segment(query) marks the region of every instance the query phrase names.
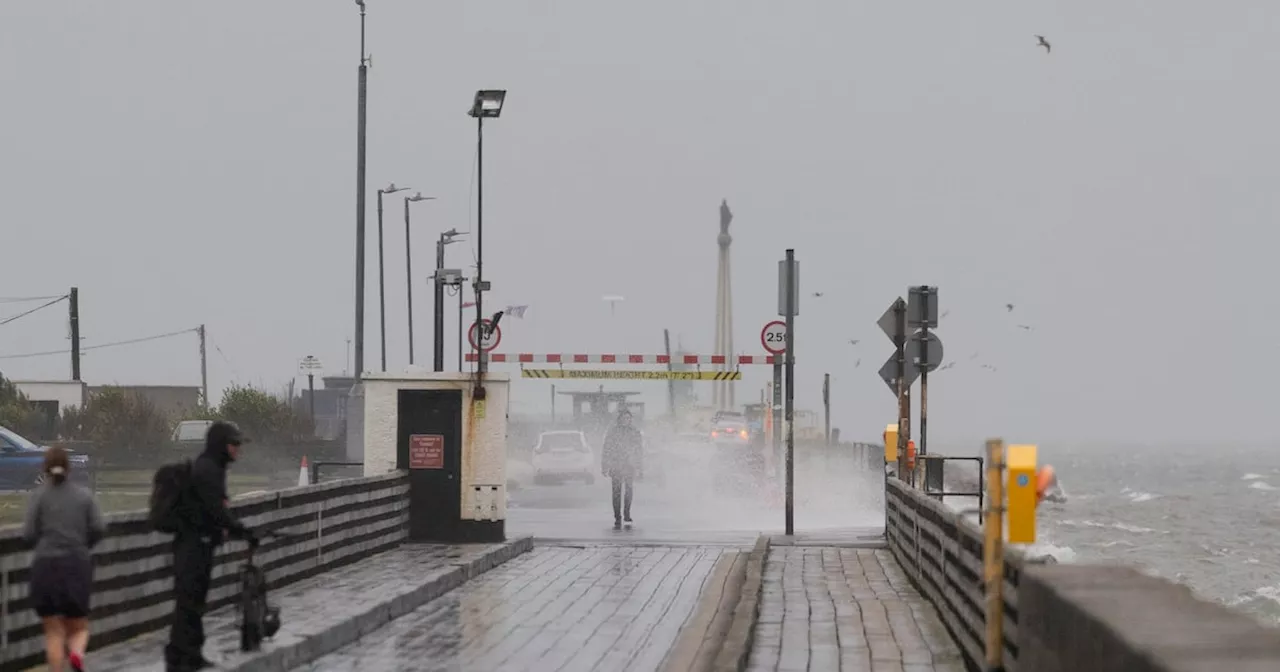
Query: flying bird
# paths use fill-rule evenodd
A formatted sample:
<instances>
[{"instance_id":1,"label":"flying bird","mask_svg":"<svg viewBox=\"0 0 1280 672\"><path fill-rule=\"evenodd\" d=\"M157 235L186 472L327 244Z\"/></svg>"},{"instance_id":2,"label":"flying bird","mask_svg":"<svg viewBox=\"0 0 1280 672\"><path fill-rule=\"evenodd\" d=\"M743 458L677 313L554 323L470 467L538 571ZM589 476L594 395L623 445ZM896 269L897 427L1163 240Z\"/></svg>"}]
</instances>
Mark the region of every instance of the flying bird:
<instances>
[{"instance_id":1,"label":"flying bird","mask_svg":"<svg viewBox=\"0 0 1280 672\"><path fill-rule=\"evenodd\" d=\"M817 298L821 298L824 294L823 292L813 292L813 297Z\"/></svg>"},{"instance_id":2,"label":"flying bird","mask_svg":"<svg viewBox=\"0 0 1280 672\"><path fill-rule=\"evenodd\" d=\"M1020 324L1016 326L1021 329L1029 331L1032 330L1032 326Z\"/></svg>"},{"instance_id":3,"label":"flying bird","mask_svg":"<svg viewBox=\"0 0 1280 672\"><path fill-rule=\"evenodd\" d=\"M1014 304L1010 303L1007 303L1006 306L1007 312L1012 312L1014 308Z\"/></svg>"},{"instance_id":4,"label":"flying bird","mask_svg":"<svg viewBox=\"0 0 1280 672\"><path fill-rule=\"evenodd\" d=\"M969 359L971 360L976 359L979 355L979 353L978 352L974 352L970 357Z\"/></svg>"},{"instance_id":5,"label":"flying bird","mask_svg":"<svg viewBox=\"0 0 1280 672\"><path fill-rule=\"evenodd\" d=\"M940 371L946 370L954 367L956 362L952 361L945 364L938 368L937 370Z\"/></svg>"},{"instance_id":6,"label":"flying bird","mask_svg":"<svg viewBox=\"0 0 1280 672\"><path fill-rule=\"evenodd\" d=\"M939 317L940 320L945 318L949 314L949 310L947 310L942 312L942 313Z\"/></svg>"},{"instance_id":7,"label":"flying bird","mask_svg":"<svg viewBox=\"0 0 1280 672\"><path fill-rule=\"evenodd\" d=\"M1044 36L1040 35L1035 35L1038 41L1037 46L1041 46L1045 48L1047 54L1051 52L1051 47L1050 43L1046 40Z\"/></svg>"},{"instance_id":8,"label":"flying bird","mask_svg":"<svg viewBox=\"0 0 1280 672\"><path fill-rule=\"evenodd\" d=\"M852 345L857 345L860 341L860 339L848 339L850 340L848 342Z\"/></svg>"},{"instance_id":9,"label":"flying bird","mask_svg":"<svg viewBox=\"0 0 1280 672\"><path fill-rule=\"evenodd\" d=\"M988 364L984 364L983 363L982 368L987 369L993 372L997 370L995 366Z\"/></svg>"},{"instance_id":10,"label":"flying bird","mask_svg":"<svg viewBox=\"0 0 1280 672\"><path fill-rule=\"evenodd\" d=\"M855 362L855 368L858 368L860 365L860 359L857 359Z\"/></svg>"}]
</instances>

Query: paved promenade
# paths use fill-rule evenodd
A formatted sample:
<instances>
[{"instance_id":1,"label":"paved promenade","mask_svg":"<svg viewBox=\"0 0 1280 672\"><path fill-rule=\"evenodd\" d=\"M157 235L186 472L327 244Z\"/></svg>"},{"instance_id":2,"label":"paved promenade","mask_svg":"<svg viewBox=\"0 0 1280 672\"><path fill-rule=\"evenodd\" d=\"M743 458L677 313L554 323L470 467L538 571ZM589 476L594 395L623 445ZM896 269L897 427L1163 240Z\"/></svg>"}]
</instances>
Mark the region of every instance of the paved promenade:
<instances>
[{"instance_id":1,"label":"paved promenade","mask_svg":"<svg viewBox=\"0 0 1280 672\"><path fill-rule=\"evenodd\" d=\"M483 575L353 643L300 669L309 672L347 672L385 670L476 670L652 671L658 669L697 603L704 585L722 554L737 554L735 549L699 546L579 546L541 547Z\"/></svg>"},{"instance_id":2,"label":"paved promenade","mask_svg":"<svg viewBox=\"0 0 1280 672\"><path fill-rule=\"evenodd\" d=\"M822 546L778 546L776 540L765 563L760 611L755 629L748 669L752 671L965 672L960 652L945 630L934 608L915 591L887 549Z\"/></svg>"}]
</instances>

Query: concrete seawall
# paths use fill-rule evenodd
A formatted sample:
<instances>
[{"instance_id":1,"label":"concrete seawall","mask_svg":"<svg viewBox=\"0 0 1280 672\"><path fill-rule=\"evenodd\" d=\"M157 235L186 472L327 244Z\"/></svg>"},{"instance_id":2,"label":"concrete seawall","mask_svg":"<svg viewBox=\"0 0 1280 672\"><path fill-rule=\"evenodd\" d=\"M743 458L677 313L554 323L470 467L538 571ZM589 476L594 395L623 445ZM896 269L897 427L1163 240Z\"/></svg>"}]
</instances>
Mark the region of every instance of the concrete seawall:
<instances>
[{"instance_id":1,"label":"concrete seawall","mask_svg":"<svg viewBox=\"0 0 1280 672\"><path fill-rule=\"evenodd\" d=\"M1267 627L1222 605L1196 597L1187 587L1143 574L1131 568L1099 565L1045 565L1032 562L1019 549L1006 549L1004 584L1004 669L1010 672L1169 672L1223 670L1244 672L1280 670L1280 629ZM891 551L922 595L936 606L947 628L974 669L983 669L985 621L981 530L954 511L893 478L886 483L886 534Z\"/></svg>"}]
</instances>

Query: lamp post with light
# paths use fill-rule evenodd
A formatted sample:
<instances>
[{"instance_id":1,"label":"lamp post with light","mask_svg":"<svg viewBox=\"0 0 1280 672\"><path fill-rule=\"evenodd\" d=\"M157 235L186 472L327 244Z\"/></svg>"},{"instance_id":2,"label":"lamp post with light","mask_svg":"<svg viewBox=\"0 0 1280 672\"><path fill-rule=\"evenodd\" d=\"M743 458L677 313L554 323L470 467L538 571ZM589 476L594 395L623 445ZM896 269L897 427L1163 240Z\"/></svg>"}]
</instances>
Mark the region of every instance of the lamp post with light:
<instances>
[{"instance_id":1,"label":"lamp post with light","mask_svg":"<svg viewBox=\"0 0 1280 672\"><path fill-rule=\"evenodd\" d=\"M412 196L405 196L404 201L404 212L406 247L406 264L408 339L409 364L414 365L413 298L412 290L413 282L411 259L410 205L409 203L435 200L435 197L423 196L419 191Z\"/></svg>"},{"instance_id":2,"label":"lamp post with light","mask_svg":"<svg viewBox=\"0 0 1280 672\"><path fill-rule=\"evenodd\" d=\"M476 276L474 283L476 302L476 323L479 330L483 313L483 294L489 287L483 279L483 121L487 118L498 118L501 113L506 94L506 90L478 90L475 95L473 105L468 114L477 120L477 214L476 243L477 247ZM478 358L477 375L481 382L488 369L487 356L482 352ZM483 398L483 386L477 386L478 397ZM484 334L478 334L477 342L484 341Z\"/></svg>"},{"instance_id":3,"label":"lamp post with light","mask_svg":"<svg viewBox=\"0 0 1280 672\"><path fill-rule=\"evenodd\" d=\"M440 234L436 247L436 271L434 275L434 303L433 307L434 321L433 371L440 372L444 371L444 299L445 287L450 284L442 275L444 269L445 251L445 246L458 241L457 238L462 235L455 228ZM459 324L462 325L462 312L459 310Z\"/></svg>"},{"instance_id":4,"label":"lamp post with light","mask_svg":"<svg viewBox=\"0 0 1280 672\"><path fill-rule=\"evenodd\" d=\"M406 187L398 187L392 182L386 187L377 191L377 222L379 281L381 348L381 370L386 373L387 367L386 358L387 354L386 339L385 277L383 211L383 195L409 189Z\"/></svg>"}]
</instances>

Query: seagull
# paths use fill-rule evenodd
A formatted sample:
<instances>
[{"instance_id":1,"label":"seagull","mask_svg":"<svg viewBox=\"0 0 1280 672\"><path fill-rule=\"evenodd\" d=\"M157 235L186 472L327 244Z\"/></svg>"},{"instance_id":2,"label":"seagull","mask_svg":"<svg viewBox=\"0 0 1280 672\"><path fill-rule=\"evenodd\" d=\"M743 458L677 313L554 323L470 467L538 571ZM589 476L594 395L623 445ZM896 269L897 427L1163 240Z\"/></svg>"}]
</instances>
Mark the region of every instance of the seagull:
<instances>
[{"instance_id":1,"label":"seagull","mask_svg":"<svg viewBox=\"0 0 1280 672\"><path fill-rule=\"evenodd\" d=\"M850 340L848 342L852 345L856 345L861 341L858 339L848 339Z\"/></svg>"},{"instance_id":2,"label":"seagull","mask_svg":"<svg viewBox=\"0 0 1280 672\"><path fill-rule=\"evenodd\" d=\"M1020 324L1016 326L1021 329L1029 331L1032 330L1032 327L1028 325Z\"/></svg>"},{"instance_id":3,"label":"seagull","mask_svg":"<svg viewBox=\"0 0 1280 672\"><path fill-rule=\"evenodd\" d=\"M812 297L819 298L823 297L824 293L822 292L814 292Z\"/></svg>"},{"instance_id":4,"label":"seagull","mask_svg":"<svg viewBox=\"0 0 1280 672\"><path fill-rule=\"evenodd\" d=\"M979 353L978 352L974 352L970 357L969 359L971 360L976 359L979 355Z\"/></svg>"},{"instance_id":5,"label":"seagull","mask_svg":"<svg viewBox=\"0 0 1280 672\"><path fill-rule=\"evenodd\" d=\"M855 368L858 368L860 365L860 359L857 359L855 362Z\"/></svg>"},{"instance_id":6,"label":"seagull","mask_svg":"<svg viewBox=\"0 0 1280 672\"><path fill-rule=\"evenodd\" d=\"M1010 303L1007 303L1006 306L1007 312L1012 312L1014 308L1014 304Z\"/></svg>"},{"instance_id":7,"label":"seagull","mask_svg":"<svg viewBox=\"0 0 1280 672\"><path fill-rule=\"evenodd\" d=\"M949 314L949 310L945 310L947 311L943 311L941 315L939 316L939 320L944 319Z\"/></svg>"},{"instance_id":8,"label":"seagull","mask_svg":"<svg viewBox=\"0 0 1280 672\"><path fill-rule=\"evenodd\" d=\"M988 364L984 364L983 363L982 368L987 369L993 372L997 370L995 366Z\"/></svg>"},{"instance_id":9,"label":"seagull","mask_svg":"<svg viewBox=\"0 0 1280 672\"><path fill-rule=\"evenodd\" d=\"M1051 45L1046 40L1044 36L1040 35L1035 35L1038 41L1037 46L1041 46L1045 48L1047 54L1051 52Z\"/></svg>"},{"instance_id":10,"label":"seagull","mask_svg":"<svg viewBox=\"0 0 1280 672\"><path fill-rule=\"evenodd\" d=\"M936 370L940 371L947 370L955 366L955 361L949 362L943 365Z\"/></svg>"}]
</instances>

